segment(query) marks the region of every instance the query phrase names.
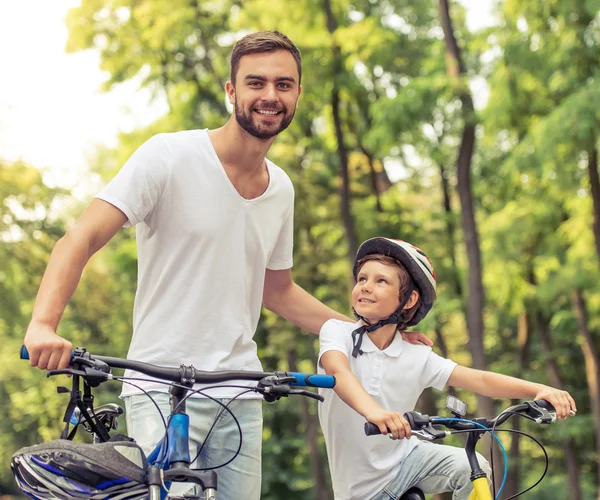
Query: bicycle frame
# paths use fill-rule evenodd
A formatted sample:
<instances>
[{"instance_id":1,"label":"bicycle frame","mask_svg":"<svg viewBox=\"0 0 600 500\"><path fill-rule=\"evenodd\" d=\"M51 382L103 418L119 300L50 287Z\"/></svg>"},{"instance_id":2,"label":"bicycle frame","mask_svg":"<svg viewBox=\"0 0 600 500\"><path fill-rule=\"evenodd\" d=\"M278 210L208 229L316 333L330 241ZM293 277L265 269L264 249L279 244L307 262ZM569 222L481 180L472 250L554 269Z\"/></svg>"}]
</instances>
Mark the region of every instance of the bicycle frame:
<instances>
[{"instance_id":1,"label":"bicycle frame","mask_svg":"<svg viewBox=\"0 0 600 500\"><path fill-rule=\"evenodd\" d=\"M493 500L492 497L487 480L487 478L477 478L472 481L474 489L469 497L469 500Z\"/></svg>"},{"instance_id":2,"label":"bicycle frame","mask_svg":"<svg viewBox=\"0 0 600 500\"><path fill-rule=\"evenodd\" d=\"M187 482L198 484L202 487L205 500L212 500L216 499L217 475L214 471L198 471L189 469L191 459L189 447L189 417L186 412L186 402L185 398L187 390L182 387L172 386L170 391L171 397L171 408L166 437L163 437L147 457L150 468L157 467L157 461L161 456L165 456L165 460L161 462L160 469L164 477L174 476L180 483L183 478ZM170 482L165 481L164 485L167 489L162 488L162 481L158 484L149 484L149 500L162 500L166 499Z\"/></svg>"}]
</instances>

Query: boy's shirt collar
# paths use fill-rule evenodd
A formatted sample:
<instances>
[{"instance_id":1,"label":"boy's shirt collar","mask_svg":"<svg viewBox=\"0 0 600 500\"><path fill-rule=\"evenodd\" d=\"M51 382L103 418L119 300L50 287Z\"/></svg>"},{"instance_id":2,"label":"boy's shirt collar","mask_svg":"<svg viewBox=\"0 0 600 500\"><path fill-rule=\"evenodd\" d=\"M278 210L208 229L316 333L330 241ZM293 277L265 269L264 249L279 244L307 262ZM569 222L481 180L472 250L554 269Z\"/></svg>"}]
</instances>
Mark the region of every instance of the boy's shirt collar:
<instances>
[{"instance_id":1,"label":"boy's shirt collar","mask_svg":"<svg viewBox=\"0 0 600 500\"><path fill-rule=\"evenodd\" d=\"M368 334L364 333L361 349L364 353L371 352L380 351L387 355L391 357L398 357L402 352L404 347L403 345L404 341L401 334L397 330L392 342L386 349L382 351L373 343ZM359 321L355 325L355 329L365 324L361 321Z\"/></svg>"}]
</instances>

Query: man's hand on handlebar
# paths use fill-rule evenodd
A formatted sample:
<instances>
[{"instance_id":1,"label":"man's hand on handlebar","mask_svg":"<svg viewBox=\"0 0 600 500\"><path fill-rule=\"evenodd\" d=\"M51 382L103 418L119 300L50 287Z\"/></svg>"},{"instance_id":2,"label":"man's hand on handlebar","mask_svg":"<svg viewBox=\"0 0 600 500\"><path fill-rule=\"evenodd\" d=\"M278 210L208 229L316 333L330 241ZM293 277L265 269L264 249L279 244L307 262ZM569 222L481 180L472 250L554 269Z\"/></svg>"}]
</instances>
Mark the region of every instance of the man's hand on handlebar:
<instances>
[{"instance_id":1,"label":"man's hand on handlebar","mask_svg":"<svg viewBox=\"0 0 600 500\"><path fill-rule=\"evenodd\" d=\"M68 367L73 348L72 343L56 334L50 326L32 321L29 326L24 339L24 343L29 353L30 365L45 370L63 369Z\"/></svg>"},{"instance_id":2,"label":"man's hand on handlebar","mask_svg":"<svg viewBox=\"0 0 600 500\"><path fill-rule=\"evenodd\" d=\"M575 415L577 411L575 401L568 392L550 387L545 386L538 391L534 399L537 400L545 400L554 406L556 413L556 417L559 419L565 419L570 416Z\"/></svg>"},{"instance_id":3,"label":"man's hand on handlebar","mask_svg":"<svg viewBox=\"0 0 600 500\"><path fill-rule=\"evenodd\" d=\"M366 420L376 425L382 434L388 434L391 439L395 439L410 438L412 433L411 428L409 424L402 414L380 408L376 408L365 415Z\"/></svg>"}]
</instances>

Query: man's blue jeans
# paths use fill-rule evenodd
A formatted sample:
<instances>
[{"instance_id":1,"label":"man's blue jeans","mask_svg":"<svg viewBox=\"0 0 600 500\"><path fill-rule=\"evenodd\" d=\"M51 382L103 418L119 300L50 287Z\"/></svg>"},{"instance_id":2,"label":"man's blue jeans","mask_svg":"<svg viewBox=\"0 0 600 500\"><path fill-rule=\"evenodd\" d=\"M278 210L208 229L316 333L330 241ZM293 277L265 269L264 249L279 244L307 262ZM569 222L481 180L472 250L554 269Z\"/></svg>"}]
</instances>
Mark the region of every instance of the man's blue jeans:
<instances>
[{"instance_id":1,"label":"man's blue jeans","mask_svg":"<svg viewBox=\"0 0 600 500\"><path fill-rule=\"evenodd\" d=\"M218 477L218 499L223 500L259 500L261 484L262 410L262 400L254 399L239 399L232 402L229 407L238 420L242 429L243 437L242 447L238 456L227 466L216 470ZM229 461L234 455L239 445L239 431L230 414L214 401L206 398L189 398L186 402L186 412L190 418L190 448L191 460L195 457L215 419L216 423L198 458L192 467L199 468L214 467ZM155 406L146 395L134 395L125 397L127 432L148 455L165 433L164 424ZM170 413L168 393L150 392L166 419ZM193 485L181 483L172 485L170 495L181 495L193 491ZM219 399L224 405L231 400Z\"/></svg>"}]
</instances>

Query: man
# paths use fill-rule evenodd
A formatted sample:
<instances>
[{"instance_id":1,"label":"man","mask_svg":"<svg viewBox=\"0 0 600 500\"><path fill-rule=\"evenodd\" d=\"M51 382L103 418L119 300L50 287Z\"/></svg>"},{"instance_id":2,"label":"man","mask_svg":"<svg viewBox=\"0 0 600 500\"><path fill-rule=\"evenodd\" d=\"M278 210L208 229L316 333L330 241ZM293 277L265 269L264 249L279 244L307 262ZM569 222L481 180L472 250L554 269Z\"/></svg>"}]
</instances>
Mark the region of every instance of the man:
<instances>
[{"instance_id":1,"label":"man","mask_svg":"<svg viewBox=\"0 0 600 500\"><path fill-rule=\"evenodd\" d=\"M287 37L275 31L250 34L238 41L232 53L230 79L224 88L235 112L223 127L213 130L196 130L156 135L141 146L54 248L40 288L25 339L32 365L45 369L67 367L73 344L56 334L58 322L89 258L109 241L122 226L136 225L138 252L138 285L134 308L134 332L127 358L168 366L191 364L202 370L261 369L254 337L262 305L302 328L316 334L328 318L348 319L315 299L292 280L293 186L285 173L265 157L276 136L291 124L301 90L301 61L299 51ZM260 499L260 464L262 424L261 401L251 397L234 401L232 409L244 430L242 451L230 467L219 469L219 497L225 499ZM203 443L198 465L227 462L238 446L237 429L232 420L221 416L219 431L204 439L218 411L217 405L205 398L193 398L188 404L191 445ZM163 434L162 421L150 401L136 389L125 386L124 393L129 434L148 452ZM169 411L167 389L156 381L137 384L153 395L165 413ZM209 394L227 402L240 391L221 387Z\"/></svg>"}]
</instances>

